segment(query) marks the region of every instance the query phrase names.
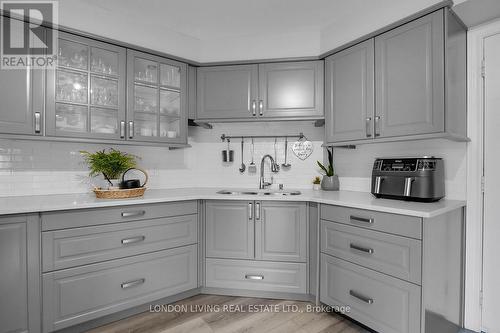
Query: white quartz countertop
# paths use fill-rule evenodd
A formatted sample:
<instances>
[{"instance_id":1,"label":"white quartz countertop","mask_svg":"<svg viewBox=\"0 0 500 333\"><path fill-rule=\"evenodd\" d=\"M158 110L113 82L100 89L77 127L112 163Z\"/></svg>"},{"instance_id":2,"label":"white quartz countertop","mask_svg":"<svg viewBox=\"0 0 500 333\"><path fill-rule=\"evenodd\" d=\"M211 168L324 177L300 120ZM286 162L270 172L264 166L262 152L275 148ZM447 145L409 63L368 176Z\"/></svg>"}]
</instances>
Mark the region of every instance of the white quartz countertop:
<instances>
[{"instance_id":1,"label":"white quartz countertop","mask_svg":"<svg viewBox=\"0 0 500 333\"><path fill-rule=\"evenodd\" d=\"M398 200L380 199L375 198L371 193L350 191L334 191L330 192L324 191L305 190L301 189L302 194L293 196L274 195L270 196L256 195L238 195L216 194L222 188L181 188L177 189L148 189L143 197L119 200L97 199L93 193L83 194L70 194L0 197L0 215L54 211L117 206L203 199L234 200L263 200L286 201L301 201L335 205L420 217L428 218L440 215L466 205L466 201L441 199L439 202L431 203L407 202Z\"/></svg>"}]
</instances>

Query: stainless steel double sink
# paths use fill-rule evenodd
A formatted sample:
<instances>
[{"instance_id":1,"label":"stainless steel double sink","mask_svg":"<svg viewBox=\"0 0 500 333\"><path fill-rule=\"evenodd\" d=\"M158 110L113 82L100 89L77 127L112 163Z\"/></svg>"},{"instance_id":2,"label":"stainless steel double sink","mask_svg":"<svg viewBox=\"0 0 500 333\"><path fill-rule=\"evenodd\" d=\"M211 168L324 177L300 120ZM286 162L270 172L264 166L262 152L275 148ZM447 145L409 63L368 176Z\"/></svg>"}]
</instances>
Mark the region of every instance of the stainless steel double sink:
<instances>
[{"instance_id":1,"label":"stainless steel double sink","mask_svg":"<svg viewBox=\"0 0 500 333\"><path fill-rule=\"evenodd\" d=\"M270 190L221 190L217 192L217 194L230 195L245 195L266 196L294 196L299 195L302 193L299 191L288 191L278 190L274 191Z\"/></svg>"}]
</instances>

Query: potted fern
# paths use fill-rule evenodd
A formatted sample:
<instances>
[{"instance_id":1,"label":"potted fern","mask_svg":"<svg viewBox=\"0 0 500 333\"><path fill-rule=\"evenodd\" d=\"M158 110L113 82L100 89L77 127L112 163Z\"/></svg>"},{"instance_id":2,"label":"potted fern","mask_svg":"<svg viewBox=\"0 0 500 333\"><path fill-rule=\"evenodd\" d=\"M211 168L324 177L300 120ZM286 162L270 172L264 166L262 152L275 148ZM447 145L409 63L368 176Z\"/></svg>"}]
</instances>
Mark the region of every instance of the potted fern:
<instances>
[{"instance_id":1,"label":"potted fern","mask_svg":"<svg viewBox=\"0 0 500 333\"><path fill-rule=\"evenodd\" d=\"M108 151L104 150L93 153L86 151L80 151L83 157L85 162L88 166L90 171L88 176L93 177L103 174L102 175L109 184L109 189L117 189L119 186L120 178L124 172L132 168L137 168L136 156L113 149L109 149Z\"/></svg>"},{"instance_id":2,"label":"potted fern","mask_svg":"<svg viewBox=\"0 0 500 333\"><path fill-rule=\"evenodd\" d=\"M339 182L338 175L335 175L333 165L333 154L331 150L327 147L328 157L328 165L326 166L321 163L322 162L317 161L318 166L320 167L323 173L323 177L321 181L321 189L328 191L339 191Z\"/></svg>"}]
</instances>

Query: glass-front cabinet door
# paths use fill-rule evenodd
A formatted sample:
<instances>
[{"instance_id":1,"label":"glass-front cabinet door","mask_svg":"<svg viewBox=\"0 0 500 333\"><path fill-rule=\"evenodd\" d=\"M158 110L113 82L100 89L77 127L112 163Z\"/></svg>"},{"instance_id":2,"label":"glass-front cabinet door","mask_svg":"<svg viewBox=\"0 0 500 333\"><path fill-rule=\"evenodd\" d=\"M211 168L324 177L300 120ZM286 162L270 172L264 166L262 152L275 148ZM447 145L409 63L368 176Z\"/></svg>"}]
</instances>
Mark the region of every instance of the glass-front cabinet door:
<instances>
[{"instance_id":1,"label":"glass-front cabinet door","mask_svg":"<svg viewBox=\"0 0 500 333\"><path fill-rule=\"evenodd\" d=\"M174 143L187 143L187 118L186 95L187 89L186 72L187 68L186 64L136 51L127 50L128 74L127 140Z\"/></svg>"},{"instance_id":2,"label":"glass-front cabinet door","mask_svg":"<svg viewBox=\"0 0 500 333\"><path fill-rule=\"evenodd\" d=\"M48 135L67 137L106 139L126 139L126 133L126 96L126 50L123 48L89 39L60 32L57 59L57 66L55 70L50 70L47 75L47 116L46 123Z\"/></svg>"}]
</instances>

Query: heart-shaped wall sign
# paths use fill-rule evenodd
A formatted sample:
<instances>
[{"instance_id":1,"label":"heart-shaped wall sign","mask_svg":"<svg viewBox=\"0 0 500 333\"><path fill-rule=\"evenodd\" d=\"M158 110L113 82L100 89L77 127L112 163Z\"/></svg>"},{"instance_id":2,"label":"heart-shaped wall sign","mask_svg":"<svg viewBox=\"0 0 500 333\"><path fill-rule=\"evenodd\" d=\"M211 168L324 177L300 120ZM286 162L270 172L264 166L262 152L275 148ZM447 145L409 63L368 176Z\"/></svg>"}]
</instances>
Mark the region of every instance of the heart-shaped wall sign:
<instances>
[{"instance_id":1,"label":"heart-shaped wall sign","mask_svg":"<svg viewBox=\"0 0 500 333\"><path fill-rule=\"evenodd\" d=\"M312 154L313 150L313 144L312 142L307 140L303 141L299 140L292 145L292 150L293 152L299 159L304 160L306 159Z\"/></svg>"}]
</instances>

